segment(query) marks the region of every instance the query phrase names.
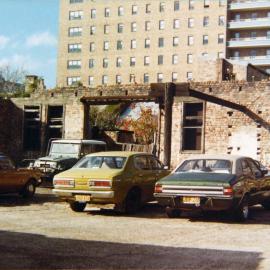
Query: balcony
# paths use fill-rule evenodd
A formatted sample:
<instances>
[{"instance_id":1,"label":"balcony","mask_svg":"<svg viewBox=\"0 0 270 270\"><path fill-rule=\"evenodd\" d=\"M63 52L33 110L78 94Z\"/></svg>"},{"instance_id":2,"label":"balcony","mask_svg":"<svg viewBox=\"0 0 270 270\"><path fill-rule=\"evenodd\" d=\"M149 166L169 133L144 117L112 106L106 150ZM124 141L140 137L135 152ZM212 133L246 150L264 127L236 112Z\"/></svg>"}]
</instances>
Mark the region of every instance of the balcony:
<instances>
[{"instance_id":1,"label":"balcony","mask_svg":"<svg viewBox=\"0 0 270 270\"><path fill-rule=\"evenodd\" d=\"M265 18L247 19L233 20L229 22L228 27L230 29L248 29L265 28L269 28L270 26L270 17L267 17Z\"/></svg>"},{"instance_id":2,"label":"balcony","mask_svg":"<svg viewBox=\"0 0 270 270\"><path fill-rule=\"evenodd\" d=\"M229 6L229 10L237 11L240 10L254 10L265 9L269 9L270 7L270 1L263 0L255 1L257 0L246 1L242 0L244 1L239 0L241 1L236 1L231 3Z\"/></svg>"},{"instance_id":3,"label":"balcony","mask_svg":"<svg viewBox=\"0 0 270 270\"><path fill-rule=\"evenodd\" d=\"M231 60L235 62L246 64L250 63L251 64L257 66L265 66L269 65L270 67L270 55L266 55L264 56L255 56L237 57L230 57L230 61Z\"/></svg>"},{"instance_id":4,"label":"balcony","mask_svg":"<svg viewBox=\"0 0 270 270\"><path fill-rule=\"evenodd\" d=\"M262 47L270 47L270 37L258 37L254 38L238 38L230 39L228 42L227 46L230 48L243 48Z\"/></svg>"}]
</instances>

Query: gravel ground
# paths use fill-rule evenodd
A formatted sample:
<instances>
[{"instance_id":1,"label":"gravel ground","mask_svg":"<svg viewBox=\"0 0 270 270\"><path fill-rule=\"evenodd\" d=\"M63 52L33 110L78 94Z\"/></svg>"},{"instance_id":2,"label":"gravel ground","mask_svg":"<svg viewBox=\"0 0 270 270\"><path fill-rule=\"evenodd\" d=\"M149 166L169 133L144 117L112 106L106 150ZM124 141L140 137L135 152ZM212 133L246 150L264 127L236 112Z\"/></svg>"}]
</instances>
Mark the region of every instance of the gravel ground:
<instances>
[{"instance_id":1,"label":"gravel ground","mask_svg":"<svg viewBox=\"0 0 270 270\"><path fill-rule=\"evenodd\" d=\"M0 196L0 269L167 269L235 269L239 270L256 269L270 269L270 213L259 206L253 207L251 218L246 224L233 223L228 217L213 215L206 218L199 213L193 214L187 213L180 219L168 219L164 213L163 209L154 203L146 205L140 213L134 216L121 216L109 209L103 210L88 208L82 213L75 213L71 211L66 203L60 201L46 189L39 189L35 198L28 202L15 195Z\"/></svg>"}]
</instances>

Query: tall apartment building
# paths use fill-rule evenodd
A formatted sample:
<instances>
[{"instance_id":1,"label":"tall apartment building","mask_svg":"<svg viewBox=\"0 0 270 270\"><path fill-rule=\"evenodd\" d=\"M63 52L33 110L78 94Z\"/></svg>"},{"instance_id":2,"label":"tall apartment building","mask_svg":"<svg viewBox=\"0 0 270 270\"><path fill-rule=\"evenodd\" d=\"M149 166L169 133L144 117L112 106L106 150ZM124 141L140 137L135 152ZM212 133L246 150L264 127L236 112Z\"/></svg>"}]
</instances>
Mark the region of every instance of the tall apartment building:
<instances>
[{"instance_id":1,"label":"tall apartment building","mask_svg":"<svg viewBox=\"0 0 270 270\"><path fill-rule=\"evenodd\" d=\"M79 81L86 86L94 87L102 84L166 82L174 82L195 79L200 73L203 61L221 58L230 58L234 61L248 61L265 69L270 67L270 0L230 2L223 0L84 0L61 0L60 11L59 49L58 56L58 74L57 78L58 86L70 85Z\"/></svg>"}]
</instances>

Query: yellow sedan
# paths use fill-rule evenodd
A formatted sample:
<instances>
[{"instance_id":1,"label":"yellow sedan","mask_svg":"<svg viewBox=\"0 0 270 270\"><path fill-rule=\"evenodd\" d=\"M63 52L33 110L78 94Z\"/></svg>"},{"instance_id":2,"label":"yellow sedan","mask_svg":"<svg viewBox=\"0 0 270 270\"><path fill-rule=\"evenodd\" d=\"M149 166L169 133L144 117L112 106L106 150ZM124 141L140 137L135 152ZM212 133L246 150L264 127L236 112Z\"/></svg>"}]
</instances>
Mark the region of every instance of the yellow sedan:
<instances>
[{"instance_id":1,"label":"yellow sedan","mask_svg":"<svg viewBox=\"0 0 270 270\"><path fill-rule=\"evenodd\" d=\"M171 173L157 158L152 155L147 153L129 152L100 152L88 155L82 159L72 168L55 176L53 181L54 187L53 192L68 201L72 210L78 212L82 212L88 203L95 204L114 204L116 210L131 214L136 212L143 203L153 200L154 187L156 182L161 178Z\"/></svg>"}]
</instances>

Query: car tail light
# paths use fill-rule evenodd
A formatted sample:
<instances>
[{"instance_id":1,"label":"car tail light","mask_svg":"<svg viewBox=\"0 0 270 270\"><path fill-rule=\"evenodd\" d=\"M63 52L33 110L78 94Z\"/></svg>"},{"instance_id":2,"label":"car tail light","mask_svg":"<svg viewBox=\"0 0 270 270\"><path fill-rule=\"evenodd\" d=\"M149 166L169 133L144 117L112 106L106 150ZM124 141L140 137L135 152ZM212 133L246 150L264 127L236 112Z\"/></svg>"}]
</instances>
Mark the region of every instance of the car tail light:
<instances>
[{"instance_id":1,"label":"car tail light","mask_svg":"<svg viewBox=\"0 0 270 270\"><path fill-rule=\"evenodd\" d=\"M162 185L160 184L156 184L155 187L155 193L162 193Z\"/></svg>"},{"instance_id":2,"label":"car tail light","mask_svg":"<svg viewBox=\"0 0 270 270\"><path fill-rule=\"evenodd\" d=\"M226 195L233 195L233 189L230 187L224 187L223 190L223 194Z\"/></svg>"},{"instance_id":3,"label":"car tail light","mask_svg":"<svg viewBox=\"0 0 270 270\"><path fill-rule=\"evenodd\" d=\"M55 187L56 186L69 187L74 187L74 179L54 179L53 183Z\"/></svg>"},{"instance_id":4,"label":"car tail light","mask_svg":"<svg viewBox=\"0 0 270 270\"><path fill-rule=\"evenodd\" d=\"M109 180L90 180L89 182L89 186L92 187L111 187L111 181Z\"/></svg>"}]
</instances>

